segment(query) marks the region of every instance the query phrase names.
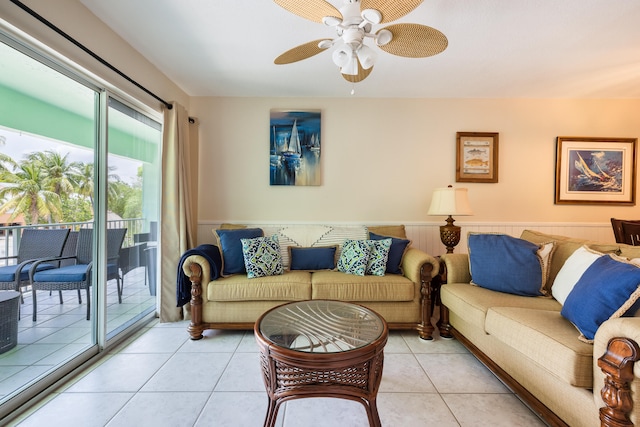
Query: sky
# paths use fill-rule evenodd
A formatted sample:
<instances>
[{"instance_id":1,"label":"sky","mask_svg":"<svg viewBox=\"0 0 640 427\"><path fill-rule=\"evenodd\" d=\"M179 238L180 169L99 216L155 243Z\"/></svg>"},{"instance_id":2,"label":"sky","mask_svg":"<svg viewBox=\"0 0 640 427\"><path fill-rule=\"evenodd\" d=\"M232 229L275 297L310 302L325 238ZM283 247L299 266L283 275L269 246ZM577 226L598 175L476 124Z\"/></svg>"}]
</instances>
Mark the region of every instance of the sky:
<instances>
[{"instance_id":1,"label":"sky","mask_svg":"<svg viewBox=\"0 0 640 427\"><path fill-rule=\"evenodd\" d=\"M70 162L77 161L85 163L93 163L94 159L94 154L93 150L86 149L62 142L8 129L0 126L0 153L8 155L18 162L24 159L27 154L40 151L52 150L57 152L62 155L69 153L68 159ZM111 167L116 168L108 173L118 175L121 180L130 184L134 183L137 178L137 169L142 163L138 161L127 159L110 154L109 158Z\"/></svg>"}]
</instances>

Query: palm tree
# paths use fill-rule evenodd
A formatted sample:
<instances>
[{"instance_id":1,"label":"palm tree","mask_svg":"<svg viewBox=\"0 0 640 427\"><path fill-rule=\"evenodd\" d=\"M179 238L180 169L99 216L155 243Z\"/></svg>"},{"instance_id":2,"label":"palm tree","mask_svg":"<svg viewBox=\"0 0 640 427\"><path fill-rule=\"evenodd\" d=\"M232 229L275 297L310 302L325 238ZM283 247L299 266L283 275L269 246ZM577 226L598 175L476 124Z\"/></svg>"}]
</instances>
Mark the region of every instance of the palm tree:
<instances>
[{"instance_id":1,"label":"palm tree","mask_svg":"<svg viewBox=\"0 0 640 427\"><path fill-rule=\"evenodd\" d=\"M93 202L94 188L94 183L93 179L94 169L94 165L91 163L82 163L79 167L78 175L77 175L75 180L76 184L76 193L83 197L88 198L90 202L91 206L91 211L93 215L94 212L93 208L94 204Z\"/></svg>"},{"instance_id":2,"label":"palm tree","mask_svg":"<svg viewBox=\"0 0 640 427\"><path fill-rule=\"evenodd\" d=\"M9 167L14 168L18 165L17 164L11 157L3 153L0 153L0 173L9 169L8 168L7 166L11 166ZM0 145L6 145L6 139L7 138L2 135L0 135ZM1 181L1 177L0 175L0 179Z\"/></svg>"},{"instance_id":3,"label":"palm tree","mask_svg":"<svg viewBox=\"0 0 640 427\"><path fill-rule=\"evenodd\" d=\"M3 171L2 176L3 187L0 188L0 200L7 200L0 208L0 213L12 212L9 220L12 220L22 213L33 224L38 224L40 217L50 217L55 221L62 217L60 196L46 188L46 177L41 167L32 162L23 162L17 168L16 172Z\"/></svg>"},{"instance_id":4,"label":"palm tree","mask_svg":"<svg viewBox=\"0 0 640 427\"><path fill-rule=\"evenodd\" d=\"M35 152L28 155L27 160L33 162L38 166L43 168L46 172L45 186L50 190L61 196L73 192L76 185L75 180L78 174L79 169L81 166L81 162L68 162L69 153L64 155L52 150L48 150L44 152Z\"/></svg>"}]
</instances>

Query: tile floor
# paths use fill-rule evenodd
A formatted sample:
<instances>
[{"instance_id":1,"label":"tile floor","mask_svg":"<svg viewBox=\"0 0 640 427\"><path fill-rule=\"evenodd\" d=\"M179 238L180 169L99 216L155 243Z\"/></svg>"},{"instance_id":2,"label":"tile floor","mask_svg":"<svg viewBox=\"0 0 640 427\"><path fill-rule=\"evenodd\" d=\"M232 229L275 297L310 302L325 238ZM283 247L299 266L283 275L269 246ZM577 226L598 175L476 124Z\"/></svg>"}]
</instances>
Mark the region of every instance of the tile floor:
<instances>
[{"instance_id":1,"label":"tile floor","mask_svg":"<svg viewBox=\"0 0 640 427\"><path fill-rule=\"evenodd\" d=\"M36 323L32 321L32 295L30 290L24 292L24 302L20 308L21 315L18 324L18 343L16 347L0 355L0 401L24 385L53 370L60 364L84 350L91 344L92 322L86 321L86 297L83 290L83 303L78 302L77 291L63 291L64 304L60 304L58 293L54 292L50 295L45 291L39 291L37 297L38 314ZM107 289L107 316L109 333L119 330L126 324L144 313L153 312L155 307L155 296L151 296L148 285L145 281L145 268L138 268L126 274L122 303L118 302L115 280L109 281Z\"/></svg>"},{"instance_id":2,"label":"tile floor","mask_svg":"<svg viewBox=\"0 0 640 427\"><path fill-rule=\"evenodd\" d=\"M239 427L262 426L267 400L261 376L258 351L251 331L206 331L204 340L190 341L186 333L187 322L161 324L156 321L111 352L100 361L51 395L39 408L15 421L19 427L91 426L148 426L161 427L206 426L228 426ZM384 427L439 426L546 426L543 422L533 413L457 341L438 338L430 342L420 340L414 331L392 332L385 348L385 365L378 400L379 413ZM309 398L287 402L280 410L276 425L282 427L344 426L349 427L368 426L367 417L361 404L343 399Z\"/></svg>"}]
</instances>

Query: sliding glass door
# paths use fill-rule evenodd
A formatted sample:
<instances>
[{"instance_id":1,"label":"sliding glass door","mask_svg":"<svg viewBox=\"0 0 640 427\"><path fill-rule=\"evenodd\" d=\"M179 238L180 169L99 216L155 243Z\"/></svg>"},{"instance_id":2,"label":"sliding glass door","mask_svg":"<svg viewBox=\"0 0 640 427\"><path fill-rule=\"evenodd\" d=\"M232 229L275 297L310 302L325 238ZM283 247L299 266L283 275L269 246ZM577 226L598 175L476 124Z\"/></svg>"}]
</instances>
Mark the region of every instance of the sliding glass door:
<instances>
[{"instance_id":1,"label":"sliding glass door","mask_svg":"<svg viewBox=\"0 0 640 427\"><path fill-rule=\"evenodd\" d=\"M159 216L159 168L161 132L160 118L111 95L95 83L12 38L0 33L0 268L16 266L27 245L21 243L26 230L69 230L62 252L66 260L52 263L49 274L37 274L21 281L15 287L0 280L0 292L20 291L19 317L3 323L17 329L17 343L0 351L0 418L83 362L109 347L111 341L124 335L139 322L152 316L156 309L155 284L156 245ZM88 266L79 277L59 283L52 273L73 265ZM35 244L49 245L45 239Z\"/></svg>"},{"instance_id":2,"label":"sliding glass door","mask_svg":"<svg viewBox=\"0 0 640 427\"><path fill-rule=\"evenodd\" d=\"M107 293L107 338L112 337L143 316L155 311L156 291L155 271L157 255L157 231L159 207L159 151L162 135L162 128L161 124L114 98L110 98L108 109L108 127L109 143L108 156L109 174L107 194L107 213L108 225L107 238L119 235L114 229L125 229L124 238L119 248L118 267L119 277L108 282ZM113 247L113 256L117 255L118 243L107 241L107 250Z\"/></svg>"}]
</instances>

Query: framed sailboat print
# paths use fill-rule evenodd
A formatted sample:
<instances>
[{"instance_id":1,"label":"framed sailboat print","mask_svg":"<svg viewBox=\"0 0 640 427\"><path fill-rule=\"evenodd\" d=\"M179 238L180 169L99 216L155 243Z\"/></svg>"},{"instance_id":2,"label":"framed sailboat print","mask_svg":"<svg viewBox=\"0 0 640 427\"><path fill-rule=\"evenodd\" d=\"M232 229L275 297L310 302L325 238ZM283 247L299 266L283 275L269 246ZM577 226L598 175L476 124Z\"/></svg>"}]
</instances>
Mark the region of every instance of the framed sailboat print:
<instances>
[{"instance_id":1,"label":"framed sailboat print","mask_svg":"<svg viewBox=\"0 0 640 427\"><path fill-rule=\"evenodd\" d=\"M270 113L270 185L309 186L317 186L321 184L321 110L312 110L296 111L272 109Z\"/></svg>"},{"instance_id":2,"label":"framed sailboat print","mask_svg":"<svg viewBox=\"0 0 640 427\"><path fill-rule=\"evenodd\" d=\"M557 137L556 165L555 204L602 204L635 205L636 193L636 138L606 138L584 137Z\"/></svg>"}]
</instances>

